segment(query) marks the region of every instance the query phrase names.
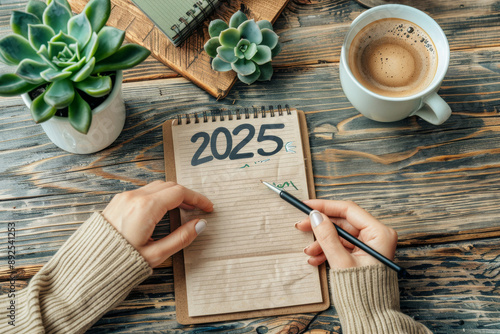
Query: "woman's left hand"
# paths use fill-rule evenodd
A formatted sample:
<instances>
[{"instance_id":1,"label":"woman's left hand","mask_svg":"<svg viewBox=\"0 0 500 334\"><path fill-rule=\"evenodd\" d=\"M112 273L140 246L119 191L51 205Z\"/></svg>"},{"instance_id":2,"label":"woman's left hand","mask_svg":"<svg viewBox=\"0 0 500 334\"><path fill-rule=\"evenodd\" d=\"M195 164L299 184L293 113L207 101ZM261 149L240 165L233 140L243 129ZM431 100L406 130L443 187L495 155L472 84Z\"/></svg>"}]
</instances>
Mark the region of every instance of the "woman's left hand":
<instances>
[{"instance_id":1,"label":"woman's left hand","mask_svg":"<svg viewBox=\"0 0 500 334\"><path fill-rule=\"evenodd\" d=\"M154 241L151 237L157 224L169 210L179 207L190 209L197 208L210 213L213 209L213 203L206 197L194 191L172 182L155 181L145 186L132 191L123 192L114 197L102 213L105 218L144 258L153 268L163 263L166 259L187 246L205 229L207 223L205 220L195 219L184 224L164 238Z\"/></svg>"}]
</instances>

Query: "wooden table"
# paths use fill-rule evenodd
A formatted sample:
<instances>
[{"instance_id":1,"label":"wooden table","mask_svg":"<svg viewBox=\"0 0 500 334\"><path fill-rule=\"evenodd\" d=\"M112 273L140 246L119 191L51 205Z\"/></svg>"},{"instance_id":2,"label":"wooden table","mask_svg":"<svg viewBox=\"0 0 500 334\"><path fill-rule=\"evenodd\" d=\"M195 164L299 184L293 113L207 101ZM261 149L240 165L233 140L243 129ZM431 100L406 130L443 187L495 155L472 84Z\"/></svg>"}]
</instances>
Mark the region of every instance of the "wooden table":
<instances>
[{"instance_id":1,"label":"wooden table","mask_svg":"<svg viewBox=\"0 0 500 334\"><path fill-rule=\"evenodd\" d=\"M161 124L179 113L233 107L287 104L306 112L309 129L317 197L327 199L353 200L400 234L396 261L408 269L414 278L400 281L402 310L427 326L435 333L498 333L500 329L499 275L500 271L500 119L500 2L491 0L437 1L405 1L430 14L442 27L448 37L451 49L450 67L439 93L453 109L452 117L441 126L433 126L415 117L389 124L373 122L361 116L349 103L340 87L338 65L341 44L351 21L366 9L354 1L292 0L274 25L283 45L283 52L274 60L275 73L271 82L251 85L236 84L227 98L219 101L152 58L134 69L126 71L123 89L128 115L123 133L111 147L93 155L75 155L64 152L51 143L40 127L34 124L20 97L0 98L0 223L16 222L18 259L16 265L24 271L17 284L21 289L93 211L102 210L115 194L164 178L164 168ZM309 329L313 333L341 333L339 320L334 307L319 314L306 314L186 327L176 323L171 261L166 261L117 308L109 312L93 326L89 333L189 332L234 333L298 333ZM24 7L26 0L3 0L0 9L0 36L8 33L10 12ZM6 229L2 227L0 234L0 285L4 292L7 286ZM170 230L165 219L154 234L161 236Z\"/></svg>"}]
</instances>

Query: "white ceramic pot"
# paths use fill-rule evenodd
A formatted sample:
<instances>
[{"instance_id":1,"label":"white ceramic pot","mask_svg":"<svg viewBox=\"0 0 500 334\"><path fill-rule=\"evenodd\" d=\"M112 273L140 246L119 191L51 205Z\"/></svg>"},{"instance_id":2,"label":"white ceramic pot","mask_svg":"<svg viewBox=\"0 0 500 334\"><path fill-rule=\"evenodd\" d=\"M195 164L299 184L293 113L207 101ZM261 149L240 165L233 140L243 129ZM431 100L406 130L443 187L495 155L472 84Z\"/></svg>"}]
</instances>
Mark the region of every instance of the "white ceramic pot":
<instances>
[{"instance_id":1,"label":"white ceramic pot","mask_svg":"<svg viewBox=\"0 0 500 334\"><path fill-rule=\"evenodd\" d=\"M124 126L126 116L126 112L122 94L122 71L118 71L116 75L116 79L111 93L105 101L92 111L93 114L91 126L87 134L83 134L74 129L65 117L54 116L48 120L40 124L51 141L60 148L71 153L86 154L97 152L107 147L113 143L120 134ZM28 94L23 94L22 97L28 108L31 106L32 101Z\"/></svg>"}]
</instances>

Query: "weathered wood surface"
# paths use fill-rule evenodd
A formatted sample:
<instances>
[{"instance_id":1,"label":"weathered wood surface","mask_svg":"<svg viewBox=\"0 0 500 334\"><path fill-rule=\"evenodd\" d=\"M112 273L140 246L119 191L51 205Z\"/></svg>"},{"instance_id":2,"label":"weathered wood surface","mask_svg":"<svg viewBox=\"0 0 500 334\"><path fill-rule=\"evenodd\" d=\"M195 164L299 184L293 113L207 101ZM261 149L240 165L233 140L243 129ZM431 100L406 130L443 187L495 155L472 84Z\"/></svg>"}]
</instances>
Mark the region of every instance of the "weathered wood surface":
<instances>
[{"instance_id":1,"label":"weathered wood surface","mask_svg":"<svg viewBox=\"0 0 500 334\"><path fill-rule=\"evenodd\" d=\"M399 248L397 252L398 261L412 273L412 278L400 280L401 310L424 324L435 333L483 333L487 334L500 333L500 298L498 292L499 267L498 262L500 251L498 245L500 239L496 238L439 245L415 247ZM331 333L324 329L339 328L340 324L334 309L331 308L317 316L308 327L313 333Z\"/></svg>"},{"instance_id":2,"label":"weathered wood surface","mask_svg":"<svg viewBox=\"0 0 500 334\"><path fill-rule=\"evenodd\" d=\"M133 82L123 85L128 111L127 123L121 136L111 148L95 155L79 156L64 153L51 144L39 126L34 125L19 97L1 99L3 124L2 129L2 160L8 162L2 168L4 178L0 196L10 215L19 216L25 206L29 216L33 215L33 207L42 206L40 196L53 196L56 203L68 200L86 205L85 199L73 195L83 193L100 198L84 212L101 209L113 194L163 177L161 123L180 112L286 103L307 112L318 196L324 198L353 199L371 211L388 224L399 228L401 244L441 242L440 238L451 233L456 240L471 238L467 231L487 233L477 237L499 236L500 230L497 223L499 210L495 203L498 197L499 123L497 112L500 96L495 92L500 75L483 65L498 49L482 49L478 51L458 51L453 54L452 65L440 93L455 108L452 117L438 129L416 118L388 124L373 122L361 116L351 106L340 90L337 65L307 66L276 70L273 84L262 84L249 89L241 83L225 103L215 101L183 78ZM36 217L39 224L54 229L52 216L43 221ZM58 205L53 209L67 211L66 205ZM482 207L482 216L477 216L477 206ZM425 240L417 238L423 231ZM422 228L432 226L431 232ZM307 84L316 80L314 87Z\"/></svg>"},{"instance_id":3,"label":"weathered wood surface","mask_svg":"<svg viewBox=\"0 0 500 334\"><path fill-rule=\"evenodd\" d=\"M354 200L399 232L400 238L397 260L416 277L401 282L403 310L428 326L436 333L494 333L500 330L498 295L498 244L500 240L500 122L498 114L500 103L500 5L498 1L420 1L412 5L427 12L444 28L452 48L450 68L439 93L452 106L453 114L447 122L437 128L416 118L388 124L372 122L356 113L342 92L338 77L338 58L343 37L351 21L365 9L355 1L312 1L292 0L275 25L284 47L276 62L273 82L249 86L238 82L225 100L220 102L151 57L138 67L125 73L124 95L128 115L124 131L111 147L99 153L82 156L65 153L52 144L39 126L34 125L20 97L0 98L0 226L15 220L18 231L15 243L21 256L16 263L25 272L18 282L20 287L41 268L63 243L93 211L102 210L114 194L164 177L161 123L178 113L266 105L288 104L306 112L309 129L317 197ZM307 314L278 318L254 319L231 323L184 327L176 323L171 262L167 261L152 277L135 289L124 303L109 313L91 329L89 333L134 332L184 332L209 331L214 333L243 332L294 333L309 329L316 333L341 332L334 308L317 316ZM0 36L8 34L10 11L24 7L25 0L7 0L0 7ZM0 231L0 283L7 279L5 249L7 234ZM170 227L165 219L154 233L158 237L167 234ZM0 73L9 69L0 66Z\"/></svg>"}]
</instances>

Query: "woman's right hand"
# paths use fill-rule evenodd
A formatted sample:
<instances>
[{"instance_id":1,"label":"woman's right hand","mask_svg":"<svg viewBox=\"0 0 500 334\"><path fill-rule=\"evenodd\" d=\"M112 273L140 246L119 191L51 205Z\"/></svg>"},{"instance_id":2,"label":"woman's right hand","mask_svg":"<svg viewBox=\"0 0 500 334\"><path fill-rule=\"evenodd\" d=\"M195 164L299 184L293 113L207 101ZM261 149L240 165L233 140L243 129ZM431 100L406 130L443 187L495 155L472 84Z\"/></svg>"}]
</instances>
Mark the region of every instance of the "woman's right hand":
<instances>
[{"instance_id":1,"label":"woman's right hand","mask_svg":"<svg viewBox=\"0 0 500 334\"><path fill-rule=\"evenodd\" d=\"M317 240L307 247L304 252L311 257L308 263L318 266L327 259L331 268L340 269L373 265L379 263L375 258L343 239L339 237L333 223L337 225L386 257L393 260L397 243L397 233L391 228L384 225L366 211L353 202L326 200L307 200L306 204L314 209L308 218L296 225L300 231L313 231Z\"/></svg>"}]
</instances>

